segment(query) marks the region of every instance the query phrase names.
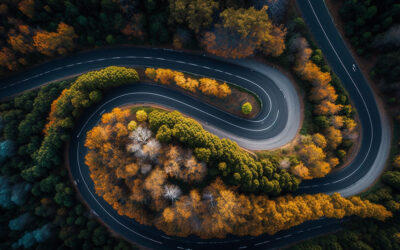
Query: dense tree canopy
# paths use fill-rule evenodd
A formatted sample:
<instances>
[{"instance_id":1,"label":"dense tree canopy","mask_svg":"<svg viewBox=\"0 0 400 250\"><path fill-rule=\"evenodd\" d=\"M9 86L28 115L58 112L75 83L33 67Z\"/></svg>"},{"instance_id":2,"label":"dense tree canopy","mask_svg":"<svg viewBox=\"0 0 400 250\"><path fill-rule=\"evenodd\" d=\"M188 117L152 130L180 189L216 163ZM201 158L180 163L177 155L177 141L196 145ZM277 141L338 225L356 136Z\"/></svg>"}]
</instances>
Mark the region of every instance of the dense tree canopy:
<instances>
[{"instance_id":1,"label":"dense tree canopy","mask_svg":"<svg viewBox=\"0 0 400 250\"><path fill-rule=\"evenodd\" d=\"M321 178L325 176L342 161L345 159L346 154L343 137L351 135L357 125L353 118L352 112L345 112L352 107L345 101L338 101L339 97L334 86L338 85L336 77L332 77L331 72L325 72L316 64L320 59L315 59L315 57L322 56L319 50L314 51L310 48L306 39L302 37L295 37L291 42L291 50L296 53L296 59L294 63L294 71L304 80L311 84L309 99L313 104L313 111L315 115L314 123L319 127L317 133L310 135L305 135L301 141L301 147L297 153L300 157L301 163L291 165L291 172L303 179ZM344 93L339 96L344 99Z\"/></svg>"},{"instance_id":2,"label":"dense tree canopy","mask_svg":"<svg viewBox=\"0 0 400 250\"><path fill-rule=\"evenodd\" d=\"M240 193L234 188L227 186L221 178L213 176L211 170L216 162L223 176L229 176L229 171L234 173L230 184L238 184L242 186L258 185L250 188L254 191L260 186L264 188L264 192L271 192L276 188L286 188L282 179L273 179L280 174L286 179L291 178L289 174L276 170L267 158L258 163L228 140L219 138L203 130L199 124L175 112L151 111L147 125L143 120L136 129L129 133L127 127L133 116L128 109L122 110L116 107L112 112L102 115L101 123L88 132L85 145L90 149L85 158L97 193L101 196L121 214L133 218L142 224L153 225L170 235L185 237L193 234L205 238L223 238L230 234L242 236L248 235L257 236L264 233L273 234L281 230L287 229L309 220L314 220L322 217L339 218L351 215L355 215L383 220L391 216L391 212L387 211L384 207L356 197L346 199L337 194L331 196L324 194L295 196L285 195L272 200L268 196ZM259 175L263 178L250 180L251 175ZM258 168L254 171L246 163ZM153 137L163 139L163 144ZM234 164L243 161L239 167Z\"/></svg>"},{"instance_id":3,"label":"dense tree canopy","mask_svg":"<svg viewBox=\"0 0 400 250\"><path fill-rule=\"evenodd\" d=\"M241 189L247 191L259 191L276 195L282 192L289 192L297 189L299 182L295 177L285 170L279 168L267 159L260 161L256 161L246 152L240 149L236 143L228 139L220 139L216 136L203 129L200 124L191 119L183 117L180 113L175 111L170 113L157 111L154 111L149 114L149 121L150 127L155 134L163 125L167 125L171 132L171 137L186 146L194 149L194 151L203 154L205 151L210 152L208 156L202 158L208 159L207 164L220 172L228 183L240 185ZM222 162L226 163L226 168L221 169L218 165Z\"/></svg>"},{"instance_id":4,"label":"dense tree canopy","mask_svg":"<svg viewBox=\"0 0 400 250\"><path fill-rule=\"evenodd\" d=\"M378 85L379 89L387 96L386 100L392 108L388 110L396 115L399 115L400 93L400 89L398 86L398 79L400 79L400 41L400 2L393 0L381 0L359 1L345 0L340 9L340 16L344 26L344 32L354 47L357 53L374 64L370 72L371 75Z\"/></svg>"},{"instance_id":5,"label":"dense tree canopy","mask_svg":"<svg viewBox=\"0 0 400 250\"><path fill-rule=\"evenodd\" d=\"M114 238L103 228L96 222L88 217L85 209L75 197L74 190L64 166L53 165L49 170L34 164L33 157L40 147L44 136L43 131L49 114L52 101L58 97L63 89L68 88L73 80L68 80L49 84L40 88L25 92L0 103L0 139L13 142L13 156L1 163L0 180L0 204L2 231L0 245L1 249L21 248L25 247L32 248L72 248L93 249L95 244L100 247L106 247L120 249L130 249L131 247L128 243ZM54 135L51 139L57 138Z\"/></svg>"},{"instance_id":6,"label":"dense tree canopy","mask_svg":"<svg viewBox=\"0 0 400 250\"><path fill-rule=\"evenodd\" d=\"M60 163L60 158L58 154L59 149L62 145L62 141L68 139L67 134L59 132L67 130L73 127L74 118L80 114L81 109L93 105L88 95L94 90L103 90L124 84L137 82L139 78L137 72L133 69L112 66L101 70L89 72L78 77L74 82L69 89L65 89L61 94L51 105L51 110L49 116L49 121L46 125L45 133L46 135L39 150L34 154L34 158L37 164L36 168L49 168ZM41 175L41 172L40 172L35 175Z\"/></svg>"},{"instance_id":7,"label":"dense tree canopy","mask_svg":"<svg viewBox=\"0 0 400 250\"><path fill-rule=\"evenodd\" d=\"M170 0L169 3L170 15L170 19L175 22L179 24L187 23L188 28L198 33L201 29L209 27L213 20L213 12L217 9L219 5L217 1L211 0Z\"/></svg>"},{"instance_id":8,"label":"dense tree canopy","mask_svg":"<svg viewBox=\"0 0 400 250\"><path fill-rule=\"evenodd\" d=\"M397 166L398 153L393 158L392 169L383 173L383 182L377 187L366 194L365 198L375 203L381 204L393 213L393 217L383 222L367 219L352 219L343 225L344 230L334 234L303 242L291 248L299 250L302 249L397 249L400 247L399 236L400 229L399 218L400 220L399 211L400 211L399 188L399 169ZM393 149L398 152L398 145Z\"/></svg>"},{"instance_id":9,"label":"dense tree canopy","mask_svg":"<svg viewBox=\"0 0 400 250\"><path fill-rule=\"evenodd\" d=\"M284 38L285 40L286 31L281 27L274 26L268 16L266 11L267 7L257 10L253 7L248 8L250 9L240 9L228 8L220 13L221 23L215 25L214 31L205 33L202 43L206 50L209 52L220 56L238 58L246 57L253 54L256 49L261 49L266 55L278 56L283 53L285 46Z\"/></svg>"}]
</instances>

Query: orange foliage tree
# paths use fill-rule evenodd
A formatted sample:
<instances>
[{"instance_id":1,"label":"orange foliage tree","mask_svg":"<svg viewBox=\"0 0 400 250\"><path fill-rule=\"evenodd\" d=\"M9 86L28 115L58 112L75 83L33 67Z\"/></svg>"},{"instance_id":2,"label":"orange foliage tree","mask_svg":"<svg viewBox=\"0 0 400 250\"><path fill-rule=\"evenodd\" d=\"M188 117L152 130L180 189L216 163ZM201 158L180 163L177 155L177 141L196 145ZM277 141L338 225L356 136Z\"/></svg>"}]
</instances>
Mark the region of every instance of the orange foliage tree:
<instances>
[{"instance_id":1,"label":"orange foliage tree","mask_svg":"<svg viewBox=\"0 0 400 250\"><path fill-rule=\"evenodd\" d=\"M217 95L219 91L218 89L218 85L219 85L217 81L213 79L207 78L202 78L198 81L200 81L200 86L199 88L202 93L206 95Z\"/></svg>"},{"instance_id":2,"label":"orange foliage tree","mask_svg":"<svg viewBox=\"0 0 400 250\"><path fill-rule=\"evenodd\" d=\"M165 85L167 84L171 84L174 78L175 72L169 69L165 69L159 68L155 71L156 74L154 80L159 82Z\"/></svg>"},{"instance_id":3,"label":"orange foliage tree","mask_svg":"<svg viewBox=\"0 0 400 250\"><path fill-rule=\"evenodd\" d=\"M154 81L159 82L163 84L170 84L174 83L178 86L184 89L194 93L199 89L203 94L211 96L215 96L219 98L225 98L231 94L231 90L227 83L223 83L221 84L217 81L213 79L207 78L201 78L198 80L188 77L186 77L184 73L178 71L174 71L169 69L157 68L158 69L150 68L146 68L145 73L148 78Z\"/></svg>"},{"instance_id":4,"label":"orange foliage tree","mask_svg":"<svg viewBox=\"0 0 400 250\"><path fill-rule=\"evenodd\" d=\"M332 79L330 72L322 72L320 68L313 62L310 59L312 51L308 46L307 41L303 38L298 38L293 41L291 48L297 50L297 56L294 71L303 79L310 82L313 86L310 94L309 99L315 103L314 108L314 113L322 117L326 122L322 129L324 136L320 134L313 135L314 146L324 149L335 150L342 142L342 130L346 133L351 133L356 126L355 121L349 117L340 115L340 111L347 110L351 110L351 106L347 105L342 105L337 103L338 96L334 88L330 83ZM298 176L315 177L322 177L331 171L329 170L338 165L339 161L337 157L330 155L327 163L324 158L317 161L305 162L291 168L292 172ZM305 154L305 149L309 149L313 147L308 146L298 151L304 160ZM308 168L308 172L303 168Z\"/></svg>"},{"instance_id":5,"label":"orange foliage tree","mask_svg":"<svg viewBox=\"0 0 400 250\"><path fill-rule=\"evenodd\" d=\"M146 224L149 219L148 215L143 219L144 211L160 212L166 208L170 201L176 200L180 195L180 189L167 181L167 177L181 180L188 183L199 182L206 176L207 169L204 163L198 162L190 150L184 150L179 147L167 144L162 145L153 137L151 132L142 121L131 133L128 129L129 124L135 116L127 109L114 108L112 112L103 114L101 118L101 123L88 132L85 144L89 151L85 158L91 172L91 176L94 181L96 193L101 196L121 214L134 218Z\"/></svg>"},{"instance_id":6,"label":"orange foliage tree","mask_svg":"<svg viewBox=\"0 0 400 250\"><path fill-rule=\"evenodd\" d=\"M35 48L41 53L48 56L51 56L56 54L63 55L67 53L67 51L71 51L74 47L74 39L76 36L74 29L70 26L64 23L59 23L58 25L57 32L37 31L33 38Z\"/></svg>"},{"instance_id":7,"label":"orange foliage tree","mask_svg":"<svg viewBox=\"0 0 400 250\"><path fill-rule=\"evenodd\" d=\"M9 49L5 47L3 47L1 51L0 49L0 66L4 67L12 71L17 69L18 67L18 65L16 61L14 53Z\"/></svg>"},{"instance_id":8,"label":"orange foliage tree","mask_svg":"<svg viewBox=\"0 0 400 250\"><path fill-rule=\"evenodd\" d=\"M280 197L274 200L266 196L256 195L247 196L237 193L223 184L222 180L218 179L209 186L204 189L202 195L199 191L194 189L187 195L183 196L171 206L164 209L156 221L156 226L168 234L183 237L194 234L204 238L224 238L228 234L243 236L247 235L256 236L264 233L273 234L300 224L308 220L315 220L322 217L333 218L340 218L351 215L357 215L363 217L373 217L383 221L392 214L380 205L373 204L358 197L344 198L336 193L331 196L324 194L293 196L289 195Z\"/></svg>"},{"instance_id":9,"label":"orange foliage tree","mask_svg":"<svg viewBox=\"0 0 400 250\"><path fill-rule=\"evenodd\" d=\"M10 33L9 32L8 38L8 42L12 47L14 50L20 53L24 54L28 54L34 52L34 48L32 45L30 34L31 33L29 27L25 25L19 25L20 30L20 34Z\"/></svg>"},{"instance_id":10,"label":"orange foliage tree","mask_svg":"<svg viewBox=\"0 0 400 250\"><path fill-rule=\"evenodd\" d=\"M384 220L392 215L385 207L363 200L358 197L344 198L336 193L332 195L321 194L293 196L287 195L272 199L265 195L245 194L238 192L236 188L228 186L218 177L209 184L201 188L194 186L193 183L202 181L207 171L205 164L200 162L193 156L192 151L173 144L160 144L144 122L131 132L127 132L127 126L134 117L129 111L116 108L110 113L104 114L101 119L101 123L88 132L85 145L90 149L85 158L95 185L96 193L101 196L120 214L133 218L142 224L153 225L167 234L182 237L196 235L202 238L223 238L230 234L241 236L249 235L256 236L267 233L272 234L295 226L307 221L322 218L342 218L346 216L356 215L365 218L369 217ZM315 134L312 138L303 138L304 146L300 153L304 162L319 164L325 160L325 153L313 143L326 144L322 135ZM301 162L292 169L305 179L317 176L313 169L306 168ZM173 133L191 133L190 128L178 128L173 127ZM169 129L166 124L159 128L156 134L166 133ZM182 183L186 183L184 187L186 191L183 195L181 189ZM226 164L220 163L219 168L227 168ZM333 165L338 161L330 158Z\"/></svg>"}]
</instances>

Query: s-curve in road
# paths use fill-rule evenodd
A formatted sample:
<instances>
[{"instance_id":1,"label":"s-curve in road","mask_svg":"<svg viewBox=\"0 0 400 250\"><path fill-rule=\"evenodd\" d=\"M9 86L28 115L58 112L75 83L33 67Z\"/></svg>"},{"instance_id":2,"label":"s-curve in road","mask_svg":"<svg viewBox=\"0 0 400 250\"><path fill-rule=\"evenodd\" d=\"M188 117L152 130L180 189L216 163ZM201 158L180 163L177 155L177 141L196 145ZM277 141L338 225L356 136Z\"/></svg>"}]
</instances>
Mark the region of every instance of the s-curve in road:
<instances>
[{"instance_id":1,"label":"s-curve in road","mask_svg":"<svg viewBox=\"0 0 400 250\"><path fill-rule=\"evenodd\" d=\"M245 119L224 112L179 92L173 91L160 85L151 85L142 83L132 84L112 91L105 98L103 104L105 109L129 103L151 103L163 105L178 110L203 122L208 130L222 137L227 137L233 139L240 145L249 149L273 149L284 145L291 141L296 135L300 126L300 103L294 86L284 74L270 67L260 65L256 68L254 63L249 66L245 65L244 61L234 61L222 60L217 58L179 52L170 50L126 47L101 49L84 52L46 63L0 82L0 98L7 97L28 89L33 88L52 81L78 75L88 71L115 65L137 67L156 67L169 68L198 75L217 79L240 86L256 94L262 105L261 112L253 119Z\"/></svg>"}]
</instances>

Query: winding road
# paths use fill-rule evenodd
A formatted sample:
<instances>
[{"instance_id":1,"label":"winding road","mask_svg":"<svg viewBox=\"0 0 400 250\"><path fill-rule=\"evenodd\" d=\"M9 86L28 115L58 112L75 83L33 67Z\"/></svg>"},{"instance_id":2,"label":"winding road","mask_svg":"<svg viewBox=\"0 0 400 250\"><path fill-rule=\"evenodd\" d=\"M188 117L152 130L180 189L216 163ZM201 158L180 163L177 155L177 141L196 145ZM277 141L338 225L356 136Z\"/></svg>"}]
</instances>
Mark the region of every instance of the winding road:
<instances>
[{"instance_id":1,"label":"winding road","mask_svg":"<svg viewBox=\"0 0 400 250\"><path fill-rule=\"evenodd\" d=\"M152 103L176 109L201 121L206 128L217 135L235 140L239 145L251 149L272 149L286 144L294 138L300 126L300 103L293 85L283 74L274 69L250 60L225 60L209 56L191 54L165 49L157 49L121 47L117 48L101 49L80 53L46 63L12 77L0 81L0 99L46 83L112 65L165 67L222 80L241 86L257 94L262 103L262 110L256 118L250 120L233 116L191 97L162 86L142 83L119 87L105 94L103 102L87 110L77 124L71 138L69 157L71 172L75 180L75 184L95 215L116 232L126 238L144 246L156 249L199 249L210 248L238 249L257 248L262 249L280 247L310 237L338 229L342 220L326 219L311 221L272 236L264 235L257 237L229 237L225 239L202 240L196 237L181 238L168 236L152 227L140 225L133 220L119 215L100 197L95 194L88 168L84 163L84 157L87 151L84 145L86 134L99 120L101 115L114 107L130 103ZM323 1L299 0L298 4L309 27L335 73L339 76L348 92L359 115L362 128L362 142L358 154L348 167L322 178L303 182L300 187L298 193L339 192L345 196L357 194L369 187L383 171L390 147L390 126L387 118L379 112L375 95L360 71L353 71L352 66L356 63L335 27Z\"/></svg>"}]
</instances>

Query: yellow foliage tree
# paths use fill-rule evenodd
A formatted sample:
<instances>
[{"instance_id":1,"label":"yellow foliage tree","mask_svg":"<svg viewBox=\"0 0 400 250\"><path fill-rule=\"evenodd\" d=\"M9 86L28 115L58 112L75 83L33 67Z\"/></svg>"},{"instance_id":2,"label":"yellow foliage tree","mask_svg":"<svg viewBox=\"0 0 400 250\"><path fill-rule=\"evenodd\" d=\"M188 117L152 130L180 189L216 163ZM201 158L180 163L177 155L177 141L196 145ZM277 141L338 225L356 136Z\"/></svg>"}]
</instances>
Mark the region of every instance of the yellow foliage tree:
<instances>
[{"instance_id":1,"label":"yellow foliage tree","mask_svg":"<svg viewBox=\"0 0 400 250\"><path fill-rule=\"evenodd\" d=\"M315 162L324 160L326 156L322 149L313 144L307 144L309 145L305 145L299 150L299 154L303 161L307 164L312 164Z\"/></svg>"},{"instance_id":2,"label":"yellow foliage tree","mask_svg":"<svg viewBox=\"0 0 400 250\"><path fill-rule=\"evenodd\" d=\"M153 68L146 68L145 72L146 76L152 80L155 80L156 76L156 74L157 74L155 69Z\"/></svg>"},{"instance_id":3,"label":"yellow foliage tree","mask_svg":"<svg viewBox=\"0 0 400 250\"><path fill-rule=\"evenodd\" d=\"M321 148L325 148L327 146L327 142L325 138L322 134L318 133L317 133L312 136L312 139L316 146L320 147Z\"/></svg>"},{"instance_id":4,"label":"yellow foliage tree","mask_svg":"<svg viewBox=\"0 0 400 250\"><path fill-rule=\"evenodd\" d=\"M321 178L327 175L331 170L331 166L328 162L321 160L320 161L316 161L311 164L309 168L311 176L313 176L313 178Z\"/></svg>"},{"instance_id":5,"label":"yellow foliage tree","mask_svg":"<svg viewBox=\"0 0 400 250\"><path fill-rule=\"evenodd\" d=\"M218 92L217 96L220 98L224 98L230 95L231 94L231 90L229 86L225 83L218 85Z\"/></svg>"},{"instance_id":6,"label":"yellow foliage tree","mask_svg":"<svg viewBox=\"0 0 400 250\"><path fill-rule=\"evenodd\" d=\"M147 120L147 113L143 110L138 110L136 113L136 118L139 122L143 122Z\"/></svg>"},{"instance_id":7,"label":"yellow foliage tree","mask_svg":"<svg viewBox=\"0 0 400 250\"><path fill-rule=\"evenodd\" d=\"M331 118L331 122L332 126L333 126L338 129L341 129L339 128L343 127L344 123L344 118L341 116L335 115L337 116L332 116Z\"/></svg>"},{"instance_id":8,"label":"yellow foliage tree","mask_svg":"<svg viewBox=\"0 0 400 250\"><path fill-rule=\"evenodd\" d=\"M191 188L183 196L179 189L168 183L171 178L177 178L187 182L198 178L201 165L190 152L177 146L165 145L156 161L152 161L153 166L148 167L143 145L154 148L158 143L146 136L146 129L142 126L128 136L126 127L131 117L125 117L124 110L114 109L115 115L107 115L99 125L88 132L85 144L89 149L85 161L89 168L96 192L120 214L133 218L142 224L153 225L168 234L183 237L191 235L196 235L202 238L223 238L230 234L241 236L249 235L256 236L267 233L272 234L300 224L306 221L324 218L342 218L346 216L356 215L365 218L370 217L383 220L392 215L383 206L374 204L358 197L344 198L338 194L328 195L324 194L304 195L295 196L287 195L272 199L264 195L250 195L237 192L234 188L226 186L220 178L216 178L212 183L200 190ZM311 141L303 147L301 155L304 160L311 164L308 168L301 162L289 170L305 179L317 176L322 176L330 170L331 164L324 162L325 156L322 150ZM128 143L133 141L135 145L127 147ZM330 163L337 160L329 158Z\"/></svg>"},{"instance_id":9,"label":"yellow foliage tree","mask_svg":"<svg viewBox=\"0 0 400 250\"><path fill-rule=\"evenodd\" d=\"M267 35L267 39L262 45L262 49L264 53L264 54L274 56L272 57L277 57L281 55L284 51L286 47L285 42L285 38L287 33L286 29L282 26L273 26L271 30L271 33Z\"/></svg>"},{"instance_id":10,"label":"yellow foliage tree","mask_svg":"<svg viewBox=\"0 0 400 250\"><path fill-rule=\"evenodd\" d=\"M352 119L345 117L343 119L344 126L348 133L350 133L354 130L357 125L357 123Z\"/></svg>"},{"instance_id":11,"label":"yellow foliage tree","mask_svg":"<svg viewBox=\"0 0 400 250\"><path fill-rule=\"evenodd\" d=\"M135 121L131 121L129 122L127 127L129 131L132 131L136 129L137 127L137 123Z\"/></svg>"},{"instance_id":12,"label":"yellow foliage tree","mask_svg":"<svg viewBox=\"0 0 400 250\"><path fill-rule=\"evenodd\" d=\"M329 159L329 163L331 167L332 168L337 167L335 166L339 165L340 162L338 158L336 157L332 157L330 158Z\"/></svg>"},{"instance_id":13,"label":"yellow foliage tree","mask_svg":"<svg viewBox=\"0 0 400 250\"><path fill-rule=\"evenodd\" d=\"M156 72L155 81L157 81L161 83L166 85L167 84L171 84L173 80L175 75L174 71L173 71L169 69L165 69L159 68L155 70L157 71Z\"/></svg>"}]
</instances>

